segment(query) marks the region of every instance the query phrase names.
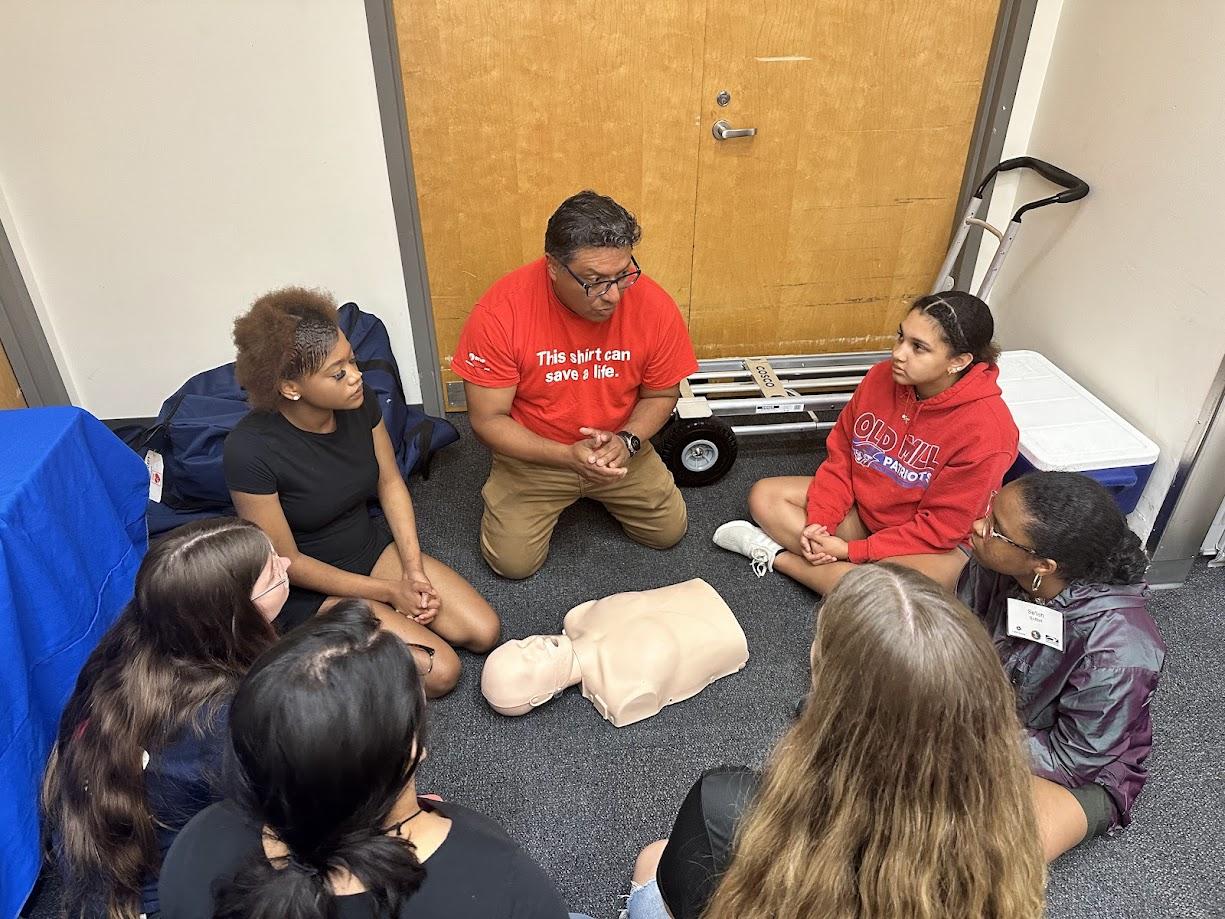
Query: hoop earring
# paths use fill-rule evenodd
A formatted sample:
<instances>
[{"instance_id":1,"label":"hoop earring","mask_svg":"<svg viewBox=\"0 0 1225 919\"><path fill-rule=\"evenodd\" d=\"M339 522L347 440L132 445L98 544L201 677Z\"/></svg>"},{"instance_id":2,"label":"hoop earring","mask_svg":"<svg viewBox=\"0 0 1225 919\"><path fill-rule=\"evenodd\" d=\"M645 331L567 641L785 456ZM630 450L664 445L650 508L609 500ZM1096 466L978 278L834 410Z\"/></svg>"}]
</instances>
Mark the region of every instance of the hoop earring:
<instances>
[{"instance_id":1,"label":"hoop earring","mask_svg":"<svg viewBox=\"0 0 1225 919\"><path fill-rule=\"evenodd\" d=\"M1040 588L1042 582L1042 578L1041 574L1035 574L1032 584L1031 589L1031 593L1037 593Z\"/></svg>"}]
</instances>

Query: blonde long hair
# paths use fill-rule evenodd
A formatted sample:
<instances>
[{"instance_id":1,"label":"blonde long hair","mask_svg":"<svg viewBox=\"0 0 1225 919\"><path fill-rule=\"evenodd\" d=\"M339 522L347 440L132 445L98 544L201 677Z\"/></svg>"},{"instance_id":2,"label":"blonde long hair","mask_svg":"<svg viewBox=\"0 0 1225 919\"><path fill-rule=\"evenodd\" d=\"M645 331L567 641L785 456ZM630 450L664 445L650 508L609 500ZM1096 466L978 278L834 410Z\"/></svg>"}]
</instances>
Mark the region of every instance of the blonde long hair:
<instances>
[{"instance_id":1,"label":"blonde long hair","mask_svg":"<svg viewBox=\"0 0 1225 919\"><path fill-rule=\"evenodd\" d=\"M813 651L813 685L806 709L775 750L756 799L740 828L731 864L713 897L704 919L948 919L1037 919L1042 915L1045 869L1014 699L988 635L970 611L932 581L911 570L888 564L861 566L845 576L820 609Z\"/></svg>"}]
</instances>

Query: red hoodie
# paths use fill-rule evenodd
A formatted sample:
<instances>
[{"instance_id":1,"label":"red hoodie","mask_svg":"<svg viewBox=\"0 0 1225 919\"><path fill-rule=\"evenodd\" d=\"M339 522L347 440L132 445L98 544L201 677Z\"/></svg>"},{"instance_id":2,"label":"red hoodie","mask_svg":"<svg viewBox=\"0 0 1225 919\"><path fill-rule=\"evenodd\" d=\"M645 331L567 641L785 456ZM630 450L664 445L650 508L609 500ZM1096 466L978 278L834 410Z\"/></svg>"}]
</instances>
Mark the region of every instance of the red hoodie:
<instances>
[{"instance_id":1,"label":"red hoodie","mask_svg":"<svg viewBox=\"0 0 1225 919\"><path fill-rule=\"evenodd\" d=\"M991 491L999 488L1004 474L1016 458L1019 433L997 385L998 367L976 362L956 384L934 397L918 401L913 386L894 383L889 359L874 365L860 384L826 440L827 457L817 470L807 492L808 522L823 524L832 534L854 504L871 537L849 542L849 562L862 563L903 555L946 552L962 543L970 533L973 521L985 511Z\"/></svg>"}]
</instances>

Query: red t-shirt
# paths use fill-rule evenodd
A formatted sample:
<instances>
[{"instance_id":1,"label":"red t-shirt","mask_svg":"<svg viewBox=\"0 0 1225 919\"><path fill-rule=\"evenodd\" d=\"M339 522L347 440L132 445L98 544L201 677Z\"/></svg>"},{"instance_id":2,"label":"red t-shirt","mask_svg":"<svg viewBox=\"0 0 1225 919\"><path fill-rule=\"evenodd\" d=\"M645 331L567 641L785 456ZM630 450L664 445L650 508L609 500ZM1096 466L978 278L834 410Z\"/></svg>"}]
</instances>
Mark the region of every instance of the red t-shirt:
<instances>
[{"instance_id":1,"label":"red t-shirt","mask_svg":"<svg viewBox=\"0 0 1225 919\"><path fill-rule=\"evenodd\" d=\"M698 369L691 341L677 305L661 287L645 275L623 293L618 307L606 322L598 323L578 317L563 305L553 291L543 257L502 277L478 300L461 333L450 369L470 383L491 388L516 387L510 416L535 434L566 445L582 440L581 426L617 432L624 427L638 399L639 387L660 391L673 386Z\"/></svg>"}]
</instances>

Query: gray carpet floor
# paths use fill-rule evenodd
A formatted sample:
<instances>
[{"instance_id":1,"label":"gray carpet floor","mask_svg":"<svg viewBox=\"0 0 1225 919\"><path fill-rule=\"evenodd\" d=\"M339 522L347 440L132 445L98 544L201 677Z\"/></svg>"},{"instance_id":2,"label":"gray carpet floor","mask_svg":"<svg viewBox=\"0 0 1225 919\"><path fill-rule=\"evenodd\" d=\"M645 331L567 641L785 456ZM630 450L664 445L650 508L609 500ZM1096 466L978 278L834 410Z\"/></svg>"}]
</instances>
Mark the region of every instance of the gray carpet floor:
<instances>
[{"instance_id":1,"label":"gray carpet floor","mask_svg":"<svg viewBox=\"0 0 1225 919\"><path fill-rule=\"evenodd\" d=\"M615 915L638 849L668 832L684 793L702 770L718 764L761 764L805 689L815 596L781 576L754 577L745 559L714 547L709 536L721 522L746 515L745 495L752 482L767 475L810 474L820 456L820 438L795 435L746 441L730 474L715 486L687 490L690 534L674 549L660 553L634 545L600 506L583 501L562 514L544 570L523 582L505 582L487 569L477 549L481 486L489 468L488 456L458 415L463 441L437 455L430 480L413 485L423 547L467 576L501 613L504 638L558 632L565 612L580 602L625 590L652 588L701 575L718 590L736 614L747 636L751 655L747 668L649 720L620 730L603 721L575 688L528 716L512 719L493 714L479 695L480 658L464 654L465 672L454 694L433 704L430 756L422 768L420 788L467 804L498 819L554 878L571 909L604 919ZM1221 683L1225 673L1225 571L1199 564L1184 589L1157 594L1151 606L1169 647L1166 672L1153 705L1156 733L1150 780L1134 811L1134 824L1114 837L1092 841L1059 860L1051 869L1047 914L1054 919L1225 916L1225 811ZM50 917L54 878L46 878L27 915Z\"/></svg>"}]
</instances>

